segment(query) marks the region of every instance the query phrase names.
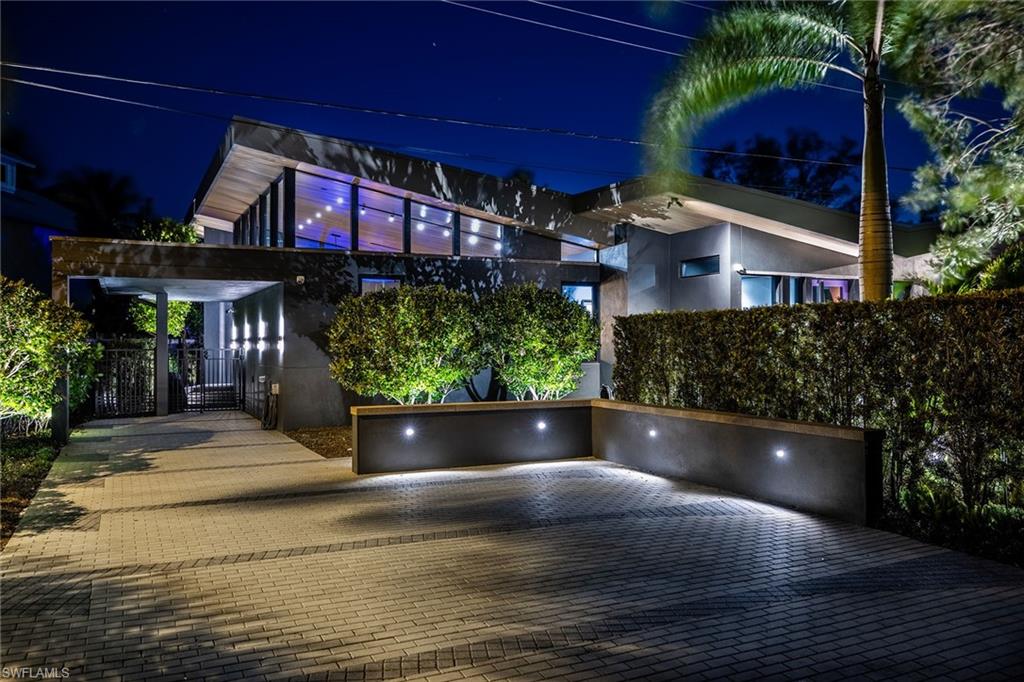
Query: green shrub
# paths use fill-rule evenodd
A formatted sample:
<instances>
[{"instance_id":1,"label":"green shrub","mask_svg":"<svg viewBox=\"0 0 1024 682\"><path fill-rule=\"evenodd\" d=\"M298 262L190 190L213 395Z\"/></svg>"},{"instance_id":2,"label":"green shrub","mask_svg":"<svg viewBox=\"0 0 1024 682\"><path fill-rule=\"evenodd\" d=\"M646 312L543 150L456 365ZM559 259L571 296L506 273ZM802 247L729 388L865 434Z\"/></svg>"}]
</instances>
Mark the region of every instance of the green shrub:
<instances>
[{"instance_id":1,"label":"green shrub","mask_svg":"<svg viewBox=\"0 0 1024 682\"><path fill-rule=\"evenodd\" d=\"M478 322L485 359L511 394L520 399L558 399L575 390L581 374L581 363L595 359L599 344L598 328L590 313L555 290L543 290L531 284L504 287L480 299Z\"/></svg>"},{"instance_id":2,"label":"green shrub","mask_svg":"<svg viewBox=\"0 0 1024 682\"><path fill-rule=\"evenodd\" d=\"M890 509L897 507L902 493L929 469L944 475L958 499L970 510L989 503L1000 480L1019 479L1021 471L1007 473L1006 464L1021 461L1024 438L1024 291L1017 291L870 303L851 303L694 312L655 313L617 318L615 330L617 397L640 402L741 412L767 417L796 419L884 429L885 490Z\"/></svg>"},{"instance_id":3,"label":"green shrub","mask_svg":"<svg viewBox=\"0 0 1024 682\"><path fill-rule=\"evenodd\" d=\"M69 379L69 394L72 408L85 400L95 374L95 364L102 350L88 340L90 326L83 316L69 306L45 298L37 291L25 283L0 276L0 362L3 366L3 380L0 386L0 419L20 421L29 428L37 428L48 423L51 409L61 399L56 387L58 379Z\"/></svg>"},{"instance_id":4,"label":"green shrub","mask_svg":"<svg viewBox=\"0 0 1024 682\"><path fill-rule=\"evenodd\" d=\"M156 304L140 299L133 299L129 306L129 315L133 324L138 331L154 335L156 334ZM187 301L168 301L168 335L174 337L181 337L186 328L186 323L191 312L194 304Z\"/></svg>"},{"instance_id":5,"label":"green shrub","mask_svg":"<svg viewBox=\"0 0 1024 682\"><path fill-rule=\"evenodd\" d=\"M382 395L403 404L437 402L481 368L471 295L436 286L418 287L403 286L360 296L347 297L339 304L336 316L328 332L328 349L332 358L330 368L332 375L344 388L365 396Z\"/></svg>"}]
</instances>

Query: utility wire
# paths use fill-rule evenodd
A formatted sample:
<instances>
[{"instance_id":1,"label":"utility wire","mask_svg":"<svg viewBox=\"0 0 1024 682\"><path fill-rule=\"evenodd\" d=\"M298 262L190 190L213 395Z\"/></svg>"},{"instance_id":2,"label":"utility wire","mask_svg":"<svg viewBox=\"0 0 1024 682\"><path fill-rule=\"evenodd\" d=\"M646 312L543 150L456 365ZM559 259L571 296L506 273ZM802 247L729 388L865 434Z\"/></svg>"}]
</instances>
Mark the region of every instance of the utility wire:
<instances>
[{"instance_id":1,"label":"utility wire","mask_svg":"<svg viewBox=\"0 0 1024 682\"><path fill-rule=\"evenodd\" d=\"M538 0L528 0L533 4L588 17L640 29L689 40L699 40L696 36L689 35L670 31L600 15L586 12Z\"/></svg>"},{"instance_id":2,"label":"utility wire","mask_svg":"<svg viewBox=\"0 0 1024 682\"><path fill-rule=\"evenodd\" d=\"M557 128L546 128L460 119L355 106L351 105L262 94L130 78L8 62L0 62L2 66L21 69L138 85L164 88L206 94L237 97L275 102L344 110L359 113L389 115L406 118L519 132L544 133L582 139L619 143L647 147L654 145L642 140L580 132ZM815 164L859 167L859 165L823 160L726 150L691 145L685 147L694 152L733 156L749 156ZM4 77L8 81L49 89L64 91L60 88L23 80ZM106 97L86 92L72 90L67 92L102 99ZM909 168L888 166L892 170L914 172ZM139 106L160 109L159 105L139 103ZM430 150L436 153L444 153L439 150ZM129 99L123 103L135 103ZM116 97L109 100L118 101Z\"/></svg>"},{"instance_id":3,"label":"utility wire","mask_svg":"<svg viewBox=\"0 0 1024 682\"><path fill-rule=\"evenodd\" d=\"M617 178L630 178L634 174L629 171L615 171L593 168L582 169L556 165L447 151L424 146L398 145L377 140L354 138L343 139L320 134L302 132L305 136L334 141L347 146L356 147L360 144L417 153L434 154L470 160L519 166L529 166L583 175L604 175ZM229 123L233 120L224 115L180 109L158 104L58 86L6 76L1 76L0 80L21 85L57 92L136 106L140 108ZM861 165L817 159L808 159L750 152L735 152L704 147L691 147L693 151L708 154L717 154L726 156L751 157L832 166L840 166L859 169ZM290 131L287 127L259 121L245 121L247 125L279 131ZM916 169L889 165L890 170L912 173ZM759 188L778 188L770 185L748 185Z\"/></svg>"}]
</instances>

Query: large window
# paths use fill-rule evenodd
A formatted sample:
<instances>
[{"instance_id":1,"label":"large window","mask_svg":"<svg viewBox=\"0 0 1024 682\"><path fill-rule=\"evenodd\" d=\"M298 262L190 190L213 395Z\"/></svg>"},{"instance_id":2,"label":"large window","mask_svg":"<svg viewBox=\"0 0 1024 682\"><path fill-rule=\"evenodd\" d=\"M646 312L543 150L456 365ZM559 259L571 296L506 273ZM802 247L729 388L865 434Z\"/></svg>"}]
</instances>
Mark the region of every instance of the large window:
<instances>
[{"instance_id":1,"label":"large window","mask_svg":"<svg viewBox=\"0 0 1024 682\"><path fill-rule=\"evenodd\" d=\"M838 302L850 300L850 281L837 279L822 279L810 278L810 284L811 300L816 303L823 302Z\"/></svg>"},{"instance_id":2,"label":"large window","mask_svg":"<svg viewBox=\"0 0 1024 682\"><path fill-rule=\"evenodd\" d=\"M466 215L461 215L461 238L460 251L462 255L473 256L501 256L503 252L502 238L503 234L503 225Z\"/></svg>"},{"instance_id":3,"label":"large window","mask_svg":"<svg viewBox=\"0 0 1024 682\"><path fill-rule=\"evenodd\" d=\"M359 189L359 240L358 249L364 251L403 252L403 226L404 202L402 198L363 188Z\"/></svg>"},{"instance_id":4,"label":"large window","mask_svg":"<svg viewBox=\"0 0 1024 682\"><path fill-rule=\"evenodd\" d=\"M715 274L719 274L720 270L720 259L719 255L712 255L703 257L684 260L680 262L680 267L679 274L680 278L688 278Z\"/></svg>"},{"instance_id":5,"label":"large window","mask_svg":"<svg viewBox=\"0 0 1024 682\"><path fill-rule=\"evenodd\" d=\"M423 204L411 202L411 249L413 253L428 254L449 255L453 254L453 236L452 232L454 216L452 211Z\"/></svg>"},{"instance_id":6,"label":"large window","mask_svg":"<svg viewBox=\"0 0 1024 682\"><path fill-rule=\"evenodd\" d=\"M300 248L351 249L350 201L351 197L351 186L346 183L304 173L296 172L295 222L295 246Z\"/></svg>"}]
</instances>

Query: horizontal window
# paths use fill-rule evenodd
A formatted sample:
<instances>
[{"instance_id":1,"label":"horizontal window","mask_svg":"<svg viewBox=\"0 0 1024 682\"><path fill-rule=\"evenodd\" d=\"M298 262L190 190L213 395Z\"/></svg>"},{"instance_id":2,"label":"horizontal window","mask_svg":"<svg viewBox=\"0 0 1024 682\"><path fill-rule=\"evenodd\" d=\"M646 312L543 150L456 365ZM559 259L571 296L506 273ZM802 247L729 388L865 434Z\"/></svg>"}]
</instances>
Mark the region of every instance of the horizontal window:
<instances>
[{"instance_id":1,"label":"horizontal window","mask_svg":"<svg viewBox=\"0 0 1024 682\"><path fill-rule=\"evenodd\" d=\"M454 216L452 211L416 202L411 202L411 249L413 253L425 254L448 255L453 254L453 239L452 228Z\"/></svg>"},{"instance_id":2,"label":"horizontal window","mask_svg":"<svg viewBox=\"0 0 1024 682\"><path fill-rule=\"evenodd\" d=\"M295 199L295 244L297 248L351 249L351 231L350 212L351 188L349 184L305 173L297 172L296 176Z\"/></svg>"},{"instance_id":3,"label":"horizontal window","mask_svg":"<svg viewBox=\"0 0 1024 682\"><path fill-rule=\"evenodd\" d=\"M473 256L502 256L502 241L503 227L499 224L466 215L461 215L461 242L460 249L462 255Z\"/></svg>"},{"instance_id":4,"label":"horizontal window","mask_svg":"<svg viewBox=\"0 0 1024 682\"><path fill-rule=\"evenodd\" d=\"M719 255L708 256L680 261L679 278L685 278L716 274L719 274Z\"/></svg>"},{"instance_id":5,"label":"horizontal window","mask_svg":"<svg viewBox=\"0 0 1024 682\"><path fill-rule=\"evenodd\" d=\"M569 242L561 241L561 254L560 258L562 261L577 262L597 262L597 250Z\"/></svg>"},{"instance_id":6,"label":"horizontal window","mask_svg":"<svg viewBox=\"0 0 1024 682\"><path fill-rule=\"evenodd\" d=\"M401 198L360 187L359 196L359 242L358 249L365 251L403 252L403 226L404 202Z\"/></svg>"},{"instance_id":7,"label":"horizontal window","mask_svg":"<svg viewBox=\"0 0 1024 682\"><path fill-rule=\"evenodd\" d=\"M360 279L360 294L367 294L382 290L396 288L400 286L402 282L400 278L395 277L377 276L362 276Z\"/></svg>"}]
</instances>

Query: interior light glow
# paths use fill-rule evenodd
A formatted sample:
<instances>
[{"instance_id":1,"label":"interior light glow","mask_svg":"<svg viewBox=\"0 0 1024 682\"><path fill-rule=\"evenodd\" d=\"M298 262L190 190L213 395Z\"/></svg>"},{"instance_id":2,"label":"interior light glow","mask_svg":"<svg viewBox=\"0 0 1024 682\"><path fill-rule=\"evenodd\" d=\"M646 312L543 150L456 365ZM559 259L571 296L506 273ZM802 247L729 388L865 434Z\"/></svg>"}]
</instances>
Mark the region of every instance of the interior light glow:
<instances>
[{"instance_id":1,"label":"interior light glow","mask_svg":"<svg viewBox=\"0 0 1024 682\"><path fill-rule=\"evenodd\" d=\"M411 437L416 434L415 433L415 429L411 427L407 427L404 431L405 436L407 437Z\"/></svg>"},{"instance_id":2,"label":"interior light glow","mask_svg":"<svg viewBox=\"0 0 1024 682\"><path fill-rule=\"evenodd\" d=\"M478 243L479 239L476 235L471 235L468 240L469 244L474 245Z\"/></svg>"},{"instance_id":3,"label":"interior light glow","mask_svg":"<svg viewBox=\"0 0 1024 682\"><path fill-rule=\"evenodd\" d=\"M654 429L650 429L648 432L649 437L654 438L657 436L657 431Z\"/></svg>"},{"instance_id":4,"label":"interior light glow","mask_svg":"<svg viewBox=\"0 0 1024 682\"><path fill-rule=\"evenodd\" d=\"M422 222L418 222L416 225L416 229L419 231L423 231L425 228L424 224Z\"/></svg>"},{"instance_id":5,"label":"interior light glow","mask_svg":"<svg viewBox=\"0 0 1024 682\"><path fill-rule=\"evenodd\" d=\"M536 425L536 428L541 431L544 431L547 427L546 422L544 421L538 421Z\"/></svg>"},{"instance_id":6,"label":"interior light glow","mask_svg":"<svg viewBox=\"0 0 1024 682\"><path fill-rule=\"evenodd\" d=\"M785 450L781 449L775 450L775 454L777 458L782 458L786 455Z\"/></svg>"}]
</instances>

